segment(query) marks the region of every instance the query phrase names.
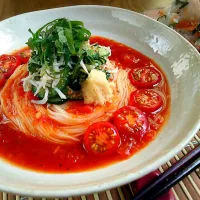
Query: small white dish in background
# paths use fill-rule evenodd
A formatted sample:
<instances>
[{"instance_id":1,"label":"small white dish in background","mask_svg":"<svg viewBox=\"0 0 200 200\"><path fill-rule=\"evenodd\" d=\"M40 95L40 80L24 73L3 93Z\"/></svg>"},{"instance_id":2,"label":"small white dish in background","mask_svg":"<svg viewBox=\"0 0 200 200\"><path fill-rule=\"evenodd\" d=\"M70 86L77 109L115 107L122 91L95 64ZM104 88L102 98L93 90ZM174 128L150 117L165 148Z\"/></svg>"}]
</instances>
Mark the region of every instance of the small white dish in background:
<instances>
[{"instance_id":1,"label":"small white dish in background","mask_svg":"<svg viewBox=\"0 0 200 200\"><path fill-rule=\"evenodd\" d=\"M137 179L152 171L167 161L186 145L199 129L200 123L200 57L197 51L182 37L169 28L143 15L119 8L96 6L75 6L34 12L21 15L0 22L0 54L7 53L19 48L23 47L30 35L28 29L36 30L44 24L54 19L65 17L74 20L82 20L93 35L98 35L113 39L132 47L153 59L159 64L165 73L169 82L171 93L171 107L170 118L157 138L147 147L129 159L104 168L88 172L64 174L51 174L39 173L26 170L13 166L6 162L0 161L0 190L17 194L28 195L33 196L58 197L74 196L96 192L119 186Z\"/></svg>"}]
</instances>

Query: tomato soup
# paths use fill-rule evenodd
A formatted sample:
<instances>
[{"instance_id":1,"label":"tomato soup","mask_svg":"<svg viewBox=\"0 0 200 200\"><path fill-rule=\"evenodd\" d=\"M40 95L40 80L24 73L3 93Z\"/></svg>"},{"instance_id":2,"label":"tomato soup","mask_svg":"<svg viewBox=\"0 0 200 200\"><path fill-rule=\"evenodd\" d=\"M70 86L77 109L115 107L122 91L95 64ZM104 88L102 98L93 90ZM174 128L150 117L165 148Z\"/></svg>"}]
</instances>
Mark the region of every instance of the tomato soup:
<instances>
[{"instance_id":1,"label":"tomato soup","mask_svg":"<svg viewBox=\"0 0 200 200\"><path fill-rule=\"evenodd\" d=\"M170 92L168 83L165 75L159 66L151 59L130 47L112 40L97 36L90 37L90 43L98 43L103 46L107 46L111 48L111 55L109 58L110 61L114 61L119 68L126 69L130 69L129 76L131 82L137 90L130 97L130 102L126 109L119 110L114 115L109 122L115 125L122 138L121 142L117 141L118 148L116 151L100 156L95 154L91 154L86 151L87 146L82 144L85 139L84 136L80 136L80 142L73 144L59 144L53 143L29 136L5 124L0 123L0 158L3 159L13 165L30 170L42 172L55 173L65 173L86 171L104 167L121 161L129 158L142 149L147 146L150 142L154 140L161 130L168 118L170 99ZM68 110L73 113L79 114L84 113L92 113L94 105L84 105L82 101L72 101ZM138 123L139 129L145 129L142 135L137 133L133 136L130 132L126 133L126 129L121 124L125 124L124 119L128 119L132 123ZM30 54L29 50L26 48L15 52L14 55L19 55L23 57L23 63L27 62L27 58ZM136 121L127 114L127 112L137 114L144 123L140 126L140 121ZM143 79L149 78L150 75L152 79L152 84L147 84ZM5 121L5 117L2 113L1 119ZM153 100L147 104L148 98ZM125 110L131 107L130 111ZM143 115L145 115L145 120L143 120ZM138 86L138 79L140 79Z\"/></svg>"}]
</instances>

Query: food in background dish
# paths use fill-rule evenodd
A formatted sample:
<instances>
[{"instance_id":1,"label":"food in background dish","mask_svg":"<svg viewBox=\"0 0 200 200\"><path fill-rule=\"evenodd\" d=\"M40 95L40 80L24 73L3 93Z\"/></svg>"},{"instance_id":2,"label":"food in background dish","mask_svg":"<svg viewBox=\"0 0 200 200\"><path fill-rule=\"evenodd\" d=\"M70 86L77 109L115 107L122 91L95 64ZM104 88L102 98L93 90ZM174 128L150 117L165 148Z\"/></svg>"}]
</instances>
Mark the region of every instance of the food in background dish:
<instances>
[{"instance_id":1,"label":"food in background dish","mask_svg":"<svg viewBox=\"0 0 200 200\"><path fill-rule=\"evenodd\" d=\"M175 0L173 4L166 8L157 10L149 11L145 12L145 14L156 19L157 20L174 29L188 40L196 47L199 52L200 50L200 11L199 13L200 5L200 1L198 0Z\"/></svg>"},{"instance_id":2,"label":"food in background dish","mask_svg":"<svg viewBox=\"0 0 200 200\"><path fill-rule=\"evenodd\" d=\"M90 31L86 29L81 21L71 21L67 19L57 19L43 26L35 33L29 30L32 35L27 42L28 47L15 52L11 55L4 55L0 56L1 80L1 112L2 110L0 129L0 156L20 166L35 170L54 172L73 172L93 169L126 159L145 146L155 138L168 116L170 96L168 84L165 75L156 63L139 52L125 45L109 39L97 36L91 36Z\"/></svg>"}]
</instances>

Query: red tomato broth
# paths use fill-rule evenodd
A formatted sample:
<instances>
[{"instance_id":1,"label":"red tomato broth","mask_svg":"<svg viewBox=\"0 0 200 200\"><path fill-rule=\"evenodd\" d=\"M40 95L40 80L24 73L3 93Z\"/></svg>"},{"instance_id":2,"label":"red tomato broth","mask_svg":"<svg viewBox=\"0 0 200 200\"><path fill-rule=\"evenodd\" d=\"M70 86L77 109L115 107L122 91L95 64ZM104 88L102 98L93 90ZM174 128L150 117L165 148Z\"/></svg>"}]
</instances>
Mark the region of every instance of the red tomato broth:
<instances>
[{"instance_id":1,"label":"red tomato broth","mask_svg":"<svg viewBox=\"0 0 200 200\"><path fill-rule=\"evenodd\" d=\"M92 105L91 105L83 104L85 103L81 100L77 101L79 100L75 101L73 101L69 102L68 108L65 110L69 112L69 113L81 115L82 114L88 114L92 113L95 107Z\"/></svg>"},{"instance_id":2,"label":"red tomato broth","mask_svg":"<svg viewBox=\"0 0 200 200\"><path fill-rule=\"evenodd\" d=\"M71 145L59 145L28 136L19 131L11 129L8 125L0 124L0 157L5 160L13 164L23 168L41 172L58 173L80 172L100 168L127 159L143 148L147 146L151 141L155 139L164 124L167 120L169 113L170 92L166 77L159 66L152 60L141 53L125 45L99 36L95 36L90 39L91 43L97 42L102 45L111 47L112 54L109 59L114 61L119 64L120 67L124 68L130 68L142 66L148 66L152 65L161 72L164 83L162 88L157 87L158 90L164 91L167 97L167 105L165 109L160 112L161 117L158 121L159 126L156 127L150 123L150 127L141 140L136 140L134 145L130 144L124 144L131 147L128 155L122 154L115 152L109 155L101 156L97 156L87 153L84 148L82 142L83 137L81 138L81 142ZM72 101L70 104L69 112L77 114L92 113L92 106L88 105L82 108L83 102L81 101ZM26 50L28 48L24 48L15 52L15 55ZM147 116L154 117L154 114L147 114ZM40 119L44 121L48 119ZM30 99L32 96L30 93Z\"/></svg>"},{"instance_id":3,"label":"red tomato broth","mask_svg":"<svg viewBox=\"0 0 200 200\"><path fill-rule=\"evenodd\" d=\"M23 48L18 50L15 50L12 54L16 56L20 56L21 60L21 61L23 64L28 62L29 58L30 58L31 54L30 48L27 46Z\"/></svg>"}]
</instances>

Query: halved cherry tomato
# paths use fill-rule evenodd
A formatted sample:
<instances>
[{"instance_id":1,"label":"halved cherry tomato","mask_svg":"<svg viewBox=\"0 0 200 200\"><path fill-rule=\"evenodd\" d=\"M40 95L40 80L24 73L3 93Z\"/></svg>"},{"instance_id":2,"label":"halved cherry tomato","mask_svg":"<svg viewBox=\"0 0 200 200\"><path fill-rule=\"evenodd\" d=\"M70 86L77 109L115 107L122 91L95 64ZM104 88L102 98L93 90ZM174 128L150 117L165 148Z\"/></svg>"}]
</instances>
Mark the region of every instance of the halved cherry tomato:
<instances>
[{"instance_id":1,"label":"halved cherry tomato","mask_svg":"<svg viewBox=\"0 0 200 200\"><path fill-rule=\"evenodd\" d=\"M131 93L130 98L130 105L136 106L138 108L143 111L148 113L152 112L159 111L162 107L163 102L161 97L155 90L149 89L145 89L141 90L137 90Z\"/></svg>"},{"instance_id":2,"label":"halved cherry tomato","mask_svg":"<svg viewBox=\"0 0 200 200\"><path fill-rule=\"evenodd\" d=\"M115 112L113 116L113 122L114 124L117 128L121 136L122 135L123 136L123 140L126 140L127 136L129 138L131 137L137 140L138 141L140 140L144 133L147 129L149 124L146 116L142 111L135 107L131 106L124 106Z\"/></svg>"},{"instance_id":3,"label":"halved cherry tomato","mask_svg":"<svg viewBox=\"0 0 200 200\"><path fill-rule=\"evenodd\" d=\"M161 80L161 76L160 72L155 69L151 67L138 67L131 70L130 70L129 74L129 78L132 84L137 87L144 88L150 88L157 85Z\"/></svg>"},{"instance_id":4,"label":"halved cherry tomato","mask_svg":"<svg viewBox=\"0 0 200 200\"><path fill-rule=\"evenodd\" d=\"M97 155L106 155L112 153L117 150L117 149L120 144L120 137L118 132L115 126L112 124L108 122L98 122L89 126L84 135L84 146L88 153L94 154Z\"/></svg>"},{"instance_id":5,"label":"halved cherry tomato","mask_svg":"<svg viewBox=\"0 0 200 200\"><path fill-rule=\"evenodd\" d=\"M3 55L0 56L0 68L3 72L5 76L5 78L7 78L11 76L14 72L16 68L20 65L21 65L21 60L19 56L16 56L3 54Z\"/></svg>"}]
</instances>

